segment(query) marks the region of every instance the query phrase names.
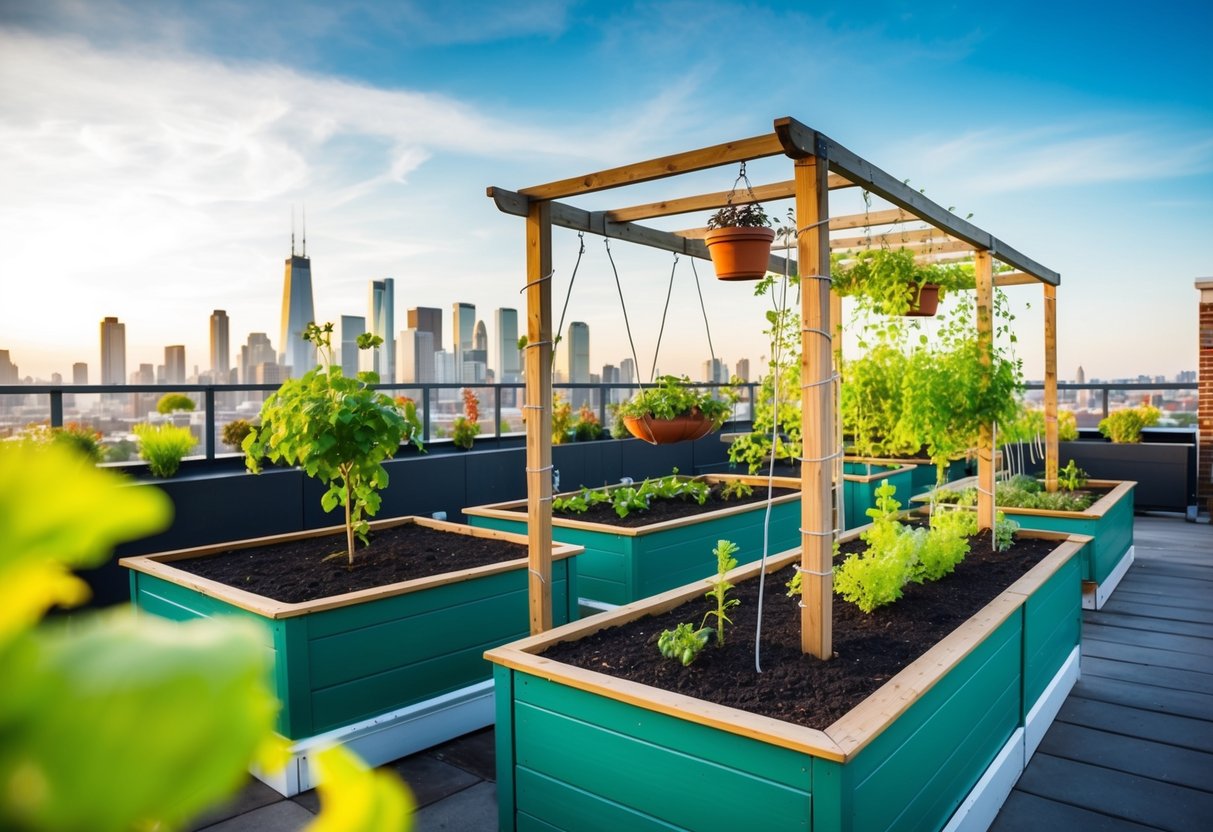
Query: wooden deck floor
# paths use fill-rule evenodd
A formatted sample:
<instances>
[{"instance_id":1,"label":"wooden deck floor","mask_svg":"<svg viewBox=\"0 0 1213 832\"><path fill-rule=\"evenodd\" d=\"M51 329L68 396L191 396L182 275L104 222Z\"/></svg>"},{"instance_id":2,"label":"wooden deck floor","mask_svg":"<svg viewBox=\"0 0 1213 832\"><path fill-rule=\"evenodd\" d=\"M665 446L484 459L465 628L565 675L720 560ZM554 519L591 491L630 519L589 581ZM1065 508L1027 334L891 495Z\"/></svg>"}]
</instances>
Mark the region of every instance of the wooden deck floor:
<instances>
[{"instance_id":1,"label":"wooden deck floor","mask_svg":"<svg viewBox=\"0 0 1213 832\"><path fill-rule=\"evenodd\" d=\"M1136 562L1102 610L1084 612L1081 677L992 826L992 832L1063 830L1071 832L1162 829L1207 832L1213 829L1213 526L1140 516L1135 521Z\"/></svg>"}]
</instances>

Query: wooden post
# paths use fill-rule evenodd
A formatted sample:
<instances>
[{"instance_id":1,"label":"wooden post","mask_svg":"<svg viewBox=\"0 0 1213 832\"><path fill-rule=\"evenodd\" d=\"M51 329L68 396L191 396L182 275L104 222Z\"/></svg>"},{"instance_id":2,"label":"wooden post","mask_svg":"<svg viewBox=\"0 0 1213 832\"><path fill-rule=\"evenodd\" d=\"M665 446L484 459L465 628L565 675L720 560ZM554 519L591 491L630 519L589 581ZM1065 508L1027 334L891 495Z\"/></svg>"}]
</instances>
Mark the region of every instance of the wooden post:
<instances>
[{"instance_id":1,"label":"wooden post","mask_svg":"<svg viewBox=\"0 0 1213 832\"><path fill-rule=\"evenodd\" d=\"M803 440L801 533L802 549L802 651L821 659L832 659L832 579L833 541L832 478L836 448L834 399L830 379L833 361L830 283L813 275L829 276L829 239L828 212L827 160L820 155L795 160L796 221L801 231L798 237L798 260L801 279L801 343L802 435Z\"/></svg>"},{"instance_id":2,"label":"wooden post","mask_svg":"<svg viewBox=\"0 0 1213 832\"><path fill-rule=\"evenodd\" d=\"M992 309L993 305L993 280L992 257L988 251L978 249L975 254L976 314L977 336L981 362L988 370L992 365L993 335ZM995 503L994 499L995 475L993 448L993 424L987 424L980 427L977 452L978 462L978 526L982 529L992 529L995 521Z\"/></svg>"},{"instance_id":3,"label":"wooden post","mask_svg":"<svg viewBox=\"0 0 1213 832\"><path fill-rule=\"evenodd\" d=\"M1045 453L1045 484L1047 492L1055 492L1058 487L1059 440L1057 376L1056 299L1056 286L1045 283L1043 287L1044 297L1045 374L1044 385Z\"/></svg>"},{"instance_id":4,"label":"wooden post","mask_svg":"<svg viewBox=\"0 0 1213 832\"><path fill-rule=\"evenodd\" d=\"M525 352L526 479L527 483L530 633L534 635L552 628L551 580L552 576L552 467L550 417L552 406L552 379L551 375L553 344L551 289L551 206L548 201L534 201L529 204L526 223L527 341Z\"/></svg>"}]
</instances>

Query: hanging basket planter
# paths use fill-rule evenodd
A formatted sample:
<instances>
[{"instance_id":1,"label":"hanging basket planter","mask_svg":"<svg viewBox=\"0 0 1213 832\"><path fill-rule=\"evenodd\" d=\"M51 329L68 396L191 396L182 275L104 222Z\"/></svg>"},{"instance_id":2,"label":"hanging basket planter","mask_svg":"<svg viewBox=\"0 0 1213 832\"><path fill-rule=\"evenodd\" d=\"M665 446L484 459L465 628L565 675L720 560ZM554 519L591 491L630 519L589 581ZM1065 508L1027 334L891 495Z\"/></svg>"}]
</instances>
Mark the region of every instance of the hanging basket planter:
<instances>
[{"instance_id":1,"label":"hanging basket planter","mask_svg":"<svg viewBox=\"0 0 1213 832\"><path fill-rule=\"evenodd\" d=\"M927 282L918 287L914 284L910 284L910 290L912 294L910 305L905 315L915 317L927 317L936 315L939 301L940 285L935 283Z\"/></svg>"},{"instance_id":2,"label":"hanging basket planter","mask_svg":"<svg viewBox=\"0 0 1213 832\"><path fill-rule=\"evenodd\" d=\"M637 417L624 417L624 423L627 429L634 437L654 445L671 444L682 441L699 439L714 432L717 428L716 424L696 408L690 413L680 415L670 419L660 419L649 415Z\"/></svg>"},{"instance_id":3,"label":"hanging basket planter","mask_svg":"<svg viewBox=\"0 0 1213 832\"><path fill-rule=\"evenodd\" d=\"M770 253L775 233L770 227L723 227L709 230L704 238L714 265L717 278L721 280L759 280L767 273Z\"/></svg>"}]
</instances>

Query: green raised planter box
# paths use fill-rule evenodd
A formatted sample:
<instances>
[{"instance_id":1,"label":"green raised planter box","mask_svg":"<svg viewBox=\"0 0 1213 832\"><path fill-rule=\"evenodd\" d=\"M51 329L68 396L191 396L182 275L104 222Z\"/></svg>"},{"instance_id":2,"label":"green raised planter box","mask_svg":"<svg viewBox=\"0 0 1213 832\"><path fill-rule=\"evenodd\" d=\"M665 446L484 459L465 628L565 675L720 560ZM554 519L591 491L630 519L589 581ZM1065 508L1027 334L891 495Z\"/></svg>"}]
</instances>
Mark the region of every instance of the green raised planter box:
<instances>
[{"instance_id":1,"label":"green raised planter box","mask_svg":"<svg viewBox=\"0 0 1213 832\"><path fill-rule=\"evenodd\" d=\"M132 601L139 610L177 621L229 614L251 618L263 624L263 645L273 658L272 688L282 704L276 729L292 742L292 763L283 775L266 775L261 779L288 795L315 785L306 760L313 746L338 740L352 746L370 763L379 765L492 722L491 666L481 657L485 649L529 634L526 558L300 603L279 602L176 569L171 562L236 549L327 535L340 535L340 548L344 549L344 526L122 559L121 564L129 569ZM576 619L576 546L559 545L553 548L553 620L562 623ZM414 523L465 535L499 537L526 545L526 538L421 518L410 517L373 522L372 530Z\"/></svg>"},{"instance_id":2,"label":"green raised planter box","mask_svg":"<svg viewBox=\"0 0 1213 832\"><path fill-rule=\"evenodd\" d=\"M553 539L585 548L578 560L578 591L582 598L602 604L626 604L710 575L715 571L714 547L720 539L729 539L738 545L737 561L747 563L761 558L766 501L732 506L681 519L630 528L553 516ZM774 487L797 489L797 493L774 498L769 533L769 553L777 553L800 545L800 480L775 477ZM472 526L521 534L527 534L526 500L464 508L464 513ZM710 483L740 480L752 485L756 491L766 487L767 478L740 475L714 474L697 478Z\"/></svg>"},{"instance_id":3,"label":"green raised planter box","mask_svg":"<svg viewBox=\"0 0 1213 832\"><path fill-rule=\"evenodd\" d=\"M1088 480L1089 485L1112 489L1083 512L1065 512L995 506L998 510L1027 529L1086 535L1092 538L1092 543L1084 548L1082 557L1083 583L1083 608L1100 610L1134 561L1134 491L1136 483L1132 481ZM950 483L949 489L957 490L977 485L974 477Z\"/></svg>"},{"instance_id":4,"label":"green raised planter box","mask_svg":"<svg viewBox=\"0 0 1213 832\"><path fill-rule=\"evenodd\" d=\"M886 466L909 466L913 468L908 492L902 489L899 483L897 497L904 505L910 497L925 493L936 487L937 473L934 463L928 458L878 458L844 457L845 465L868 463ZM946 478L949 483L968 476L968 460L961 458L950 462L946 470Z\"/></svg>"},{"instance_id":5,"label":"green raised planter box","mask_svg":"<svg viewBox=\"0 0 1213 832\"><path fill-rule=\"evenodd\" d=\"M496 664L498 800L501 830L827 830L853 831L987 828L1077 677L1081 627L1079 551L1087 539L1029 532L1059 540L1055 551L956 630L827 729L815 730L563 664L538 656L546 646L674 607L703 593L699 582L635 605L489 651L486 656ZM730 573L734 583L757 575L759 564L749 564ZM786 553L768 564L771 572L795 562L800 553Z\"/></svg>"},{"instance_id":6,"label":"green raised planter box","mask_svg":"<svg viewBox=\"0 0 1213 832\"><path fill-rule=\"evenodd\" d=\"M888 481L896 488L895 497L905 506L913 492L912 487L913 478L918 469L915 465L896 463L877 463L873 461L856 461L844 460L844 492L845 528L850 529L870 523L871 519L866 515L867 510L876 506L876 490Z\"/></svg>"}]
</instances>

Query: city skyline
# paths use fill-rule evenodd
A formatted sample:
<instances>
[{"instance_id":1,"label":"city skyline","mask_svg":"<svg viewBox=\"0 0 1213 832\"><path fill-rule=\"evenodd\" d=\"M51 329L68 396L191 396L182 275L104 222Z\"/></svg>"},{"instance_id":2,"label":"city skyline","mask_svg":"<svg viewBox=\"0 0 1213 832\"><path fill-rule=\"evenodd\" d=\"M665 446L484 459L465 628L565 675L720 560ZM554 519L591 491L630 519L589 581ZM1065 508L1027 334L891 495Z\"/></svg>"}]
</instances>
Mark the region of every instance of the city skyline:
<instances>
[{"instance_id":1,"label":"city skyline","mask_svg":"<svg viewBox=\"0 0 1213 832\"><path fill-rule=\"evenodd\" d=\"M0 7L0 176L7 185L0 197L0 344L25 378L69 377L82 359L100 380L95 328L105 315L122 321L129 368L161 362L165 346L184 344L188 369L208 365L207 310L226 309L233 345L260 331L281 351L281 267L291 206L306 204L316 265L314 318L337 323L342 315L365 315L367 281L394 277L398 308L448 308L461 299L485 310L516 307L525 278L523 221L500 214L483 194L487 185L517 188L767 132L774 117L791 114L859 153L1060 274L1058 362L1100 378L1170 375L1196 364L1198 330L1192 285L1213 263L1213 102L1203 45L1213 38L1213 6L1175 1L1144 17L1126 3L993 5L963 11L950 4L762 4L665 2L606 6L551 0L452 8L402 3L369 11L346 3L304 3L288 17L254 4L147 4L48 0ZM637 337L638 375L647 380L671 258L617 241L611 250L626 303L622 309L602 240L590 237L568 311L595 332L594 365L629 356L623 313ZM744 286L720 285L703 262L696 263L717 357L749 357L754 376L762 372L764 300ZM692 266L685 257L675 268L674 314L662 349L661 370L696 375L707 353ZM1039 291L1011 288L1026 375L1043 374ZM552 300L563 303L580 250L577 236L561 228L554 237ZM764 61L738 60L733 37L740 30L758 42L813 43L810 50L784 50L776 72ZM727 189L737 170L714 169L698 179L703 192ZM756 182L788 178L786 160L750 168ZM591 211L619 206L610 191L585 201ZM839 194L838 212L854 212L858 195ZM704 216L674 219L672 229L704 224ZM1007 60L1014 55L1049 54L1050 61ZM674 197L657 186L646 190L654 199Z\"/></svg>"}]
</instances>

